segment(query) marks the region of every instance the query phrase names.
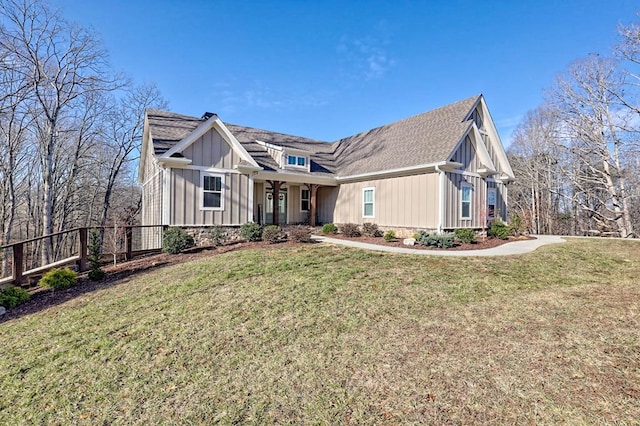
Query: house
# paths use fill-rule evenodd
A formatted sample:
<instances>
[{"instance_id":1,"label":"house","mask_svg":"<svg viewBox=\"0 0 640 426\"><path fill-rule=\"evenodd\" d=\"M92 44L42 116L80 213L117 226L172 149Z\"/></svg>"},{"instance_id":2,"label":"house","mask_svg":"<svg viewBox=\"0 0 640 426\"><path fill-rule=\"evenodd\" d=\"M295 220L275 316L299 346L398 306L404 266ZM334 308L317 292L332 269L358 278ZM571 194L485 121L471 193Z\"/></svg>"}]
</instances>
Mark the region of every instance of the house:
<instances>
[{"instance_id":1,"label":"house","mask_svg":"<svg viewBox=\"0 0 640 426\"><path fill-rule=\"evenodd\" d=\"M227 123L215 114L207 113L199 118L156 110L146 111L138 182L143 186L142 224L194 227L211 225L236 226L251 221L265 224L322 223L377 223L380 227L409 232L419 229L442 231L458 228L482 228L497 216L507 221L507 184L515 178L483 96L473 97L349 137L331 143Z\"/></svg>"}]
</instances>

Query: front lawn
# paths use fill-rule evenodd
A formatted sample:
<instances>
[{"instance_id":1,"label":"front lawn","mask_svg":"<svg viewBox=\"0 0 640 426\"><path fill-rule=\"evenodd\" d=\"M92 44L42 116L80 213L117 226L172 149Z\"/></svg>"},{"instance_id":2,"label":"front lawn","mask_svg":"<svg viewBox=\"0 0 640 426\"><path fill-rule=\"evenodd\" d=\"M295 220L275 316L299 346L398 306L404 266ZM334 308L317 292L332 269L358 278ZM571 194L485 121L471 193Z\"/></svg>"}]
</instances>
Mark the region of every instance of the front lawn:
<instances>
[{"instance_id":1,"label":"front lawn","mask_svg":"<svg viewBox=\"0 0 640 426\"><path fill-rule=\"evenodd\" d=\"M208 424L255 423L326 424L497 423L506 424L605 423L634 424L640 416L640 242L612 240L572 240L565 244L544 247L531 254L504 258L448 258L387 254L323 245L258 249L233 252L156 270L86 294L40 312L0 323L0 424Z\"/></svg>"}]
</instances>

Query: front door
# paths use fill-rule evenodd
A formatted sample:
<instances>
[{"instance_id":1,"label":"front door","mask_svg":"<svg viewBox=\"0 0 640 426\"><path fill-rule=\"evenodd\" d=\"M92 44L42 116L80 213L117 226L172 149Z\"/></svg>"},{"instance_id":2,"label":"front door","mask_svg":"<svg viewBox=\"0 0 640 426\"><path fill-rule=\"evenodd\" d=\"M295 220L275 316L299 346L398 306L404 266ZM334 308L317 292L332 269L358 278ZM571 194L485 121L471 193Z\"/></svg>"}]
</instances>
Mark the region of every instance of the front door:
<instances>
[{"instance_id":1,"label":"front door","mask_svg":"<svg viewBox=\"0 0 640 426\"><path fill-rule=\"evenodd\" d=\"M274 224L273 215L274 199L273 195L273 190L270 189L265 192L265 224ZM278 204L279 214L279 224L283 225L287 223L287 193L286 189L280 189L279 196Z\"/></svg>"}]
</instances>

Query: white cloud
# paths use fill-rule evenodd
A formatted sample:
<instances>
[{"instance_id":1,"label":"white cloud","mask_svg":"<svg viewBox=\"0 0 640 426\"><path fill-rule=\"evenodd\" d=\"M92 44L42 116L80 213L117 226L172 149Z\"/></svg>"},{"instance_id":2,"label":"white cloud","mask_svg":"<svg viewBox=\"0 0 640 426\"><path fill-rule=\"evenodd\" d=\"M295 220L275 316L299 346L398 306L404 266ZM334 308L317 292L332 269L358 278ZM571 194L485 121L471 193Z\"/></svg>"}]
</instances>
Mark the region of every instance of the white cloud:
<instances>
[{"instance_id":1,"label":"white cloud","mask_svg":"<svg viewBox=\"0 0 640 426\"><path fill-rule=\"evenodd\" d=\"M215 101L220 107L220 111L224 113L234 113L240 111L254 109L260 109L283 110L303 107L308 108L320 107L328 104L328 99L331 95L319 96L303 93L287 93L271 89L260 81L254 81L242 89L234 88L230 83L219 83L214 86L214 97Z\"/></svg>"},{"instance_id":2,"label":"white cloud","mask_svg":"<svg viewBox=\"0 0 640 426\"><path fill-rule=\"evenodd\" d=\"M350 80L376 80L382 78L392 67L396 65L396 61L387 51L389 44L388 36L384 35L369 35L361 37L352 37L344 34L340 39L336 49L341 58L342 76ZM382 24L374 31L378 33L383 32L384 26Z\"/></svg>"}]
</instances>

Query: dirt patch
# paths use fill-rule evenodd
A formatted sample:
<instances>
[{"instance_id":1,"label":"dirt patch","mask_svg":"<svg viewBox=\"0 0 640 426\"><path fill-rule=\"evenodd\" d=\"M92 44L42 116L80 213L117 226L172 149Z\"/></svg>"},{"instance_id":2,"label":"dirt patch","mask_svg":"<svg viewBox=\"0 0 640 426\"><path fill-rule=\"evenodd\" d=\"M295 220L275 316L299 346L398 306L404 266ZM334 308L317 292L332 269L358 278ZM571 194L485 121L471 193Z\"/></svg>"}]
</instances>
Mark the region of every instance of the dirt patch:
<instances>
[{"instance_id":1,"label":"dirt patch","mask_svg":"<svg viewBox=\"0 0 640 426\"><path fill-rule=\"evenodd\" d=\"M493 248L511 242L526 240L532 240L536 238L529 236L524 236L510 237L505 240L494 238L479 237L477 242L472 244L459 244L454 247L445 249L441 248L429 247L418 244L411 246L407 246L403 244L403 239L398 239L391 241L386 241L381 237L370 237L366 236L354 237L347 237L341 234L333 234L326 237L354 241L383 246L405 248L409 248L421 250L450 251L479 250Z\"/></svg>"}]
</instances>

